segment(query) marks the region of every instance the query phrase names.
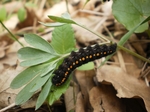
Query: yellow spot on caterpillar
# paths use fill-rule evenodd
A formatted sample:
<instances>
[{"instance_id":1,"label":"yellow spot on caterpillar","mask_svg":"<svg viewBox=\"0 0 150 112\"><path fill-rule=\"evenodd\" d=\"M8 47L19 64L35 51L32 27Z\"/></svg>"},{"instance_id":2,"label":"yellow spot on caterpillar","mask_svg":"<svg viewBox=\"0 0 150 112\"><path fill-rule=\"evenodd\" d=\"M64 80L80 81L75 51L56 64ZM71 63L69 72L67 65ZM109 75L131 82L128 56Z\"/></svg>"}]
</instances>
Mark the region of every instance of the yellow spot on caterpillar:
<instances>
[{"instance_id":1,"label":"yellow spot on caterpillar","mask_svg":"<svg viewBox=\"0 0 150 112\"><path fill-rule=\"evenodd\" d=\"M112 53L112 51L109 52Z\"/></svg>"},{"instance_id":2,"label":"yellow spot on caterpillar","mask_svg":"<svg viewBox=\"0 0 150 112\"><path fill-rule=\"evenodd\" d=\"M70 70L70 68L67 69Z\"/></svg>"},{"instance_id":3,"label":"yellow spot on caterpillar","mask_svg":"<svg viewBox=\"0 0 150 112\"><path fill-rule=\"evenodd\" d=\"M62 84L64 82L66 78L63 78L61 82Z\"/></svg>"},{"instance_id":4,"label":"yellow spot on caterpillar","mask_svg":"<svg viewBox=\"0 0 150 112\"><path fill-rule=\"evenodd\" d=\"M106 54L106 52L105 52L102 54Z\"/></svg>"},{"instance_id":5,"label":"yellow spot on caterpillar","mask_svg":"<svg viewBox=\"0 0 150 112\"><path fill-rule=\"evenodd\" d=\"M76 61L76 65L77 64L80 62Z\"/></svg>"},{"instance_id":6,"label":"yellow spot on caterpillar","mask_svg":"<svg viewBox=\"0 0 150 112\"><path fill-rule=\"evenodd\" d=\"M84 61L85 59L83 56L82 60Z\"/></svg>"},{"instance_id":7,"label":"yellow spot on caterpillar","mask_svg":"<svg viewBox=\"0 0 150 112\"><path fill-rule=\"evenodd\" d=\"M75 65L75 63L72 64ZM70 68L71 68L71 67L70 66Z\"/></svg>"},{"instance_id":8,"label":"yellow spot on caterpillar","mask_svg":"<svg viewBox=\"0 0 150 112\"><path fill-rule=\"evenodd\" d=\"M69 67L72 68L72 66Z\"/></svg>"},{"instance_id":9,"label":"yellow spot on caterpillar","mask_svg":"<svg viewBox=\"0 0 150 112\"><path fill-rule=\"evenodd\" d=\"M96 56L96 54L93 54L93 56Z\"/></svg>"},{"instance_id":10,"label":"yellow spot on caterpillar","mask_svg":"<svg viewBox=\"0 0 150 112\"><path fill-rule=\"evenodd\" d=\"M79 61L82 61L82 59L79 59Z\"/></svg>"},{"instance_id":11,"label":"yellow spot on caterpillar","mask_svg":"<svg viewBox=\"0 0 150 112\"><path fill-rule=\"evenodd\" d=\"M101 54L97 53L97 57L98 56Z\"/></svg>"},{"instance_id":12,"label":"yellow spot on caterpillar","mask_svg":"<svg viewBox=\"0 0 150 112\"><path fill-rule=\"evenodd\" d=\"M92 55L88 56L91 58L92 58Z\"/></svg>"},{"instance_id":13,"label":"yellow spot on caterpillar","mask_svg":"<svg viewBox=\"0 0 150 112\"><path fill-rule=\"evenodd\" d=\"M60 84L62 83L58 83L58 84L55 85L57 86L62 85Z\"/></svg>"},{"instance_id":14,"label":"yellow spot on caterpillar","mask_svg":"<svg viewBox=\"0 0 150 112\"><path fill-rule=\"evenodd\" d=\"M68 74L68 73L67 71L65 74L65 78Z\"/></svg>"},{"instance_id":15,"label":"yellow spot on caterpillar","mask_svg":"<svg viewBox=\"0 0 150 112\"><path fill-rule=\"evenodd\" d=\"M88 58L88 56L85 57Z\"/></svg>"}]
</instances>

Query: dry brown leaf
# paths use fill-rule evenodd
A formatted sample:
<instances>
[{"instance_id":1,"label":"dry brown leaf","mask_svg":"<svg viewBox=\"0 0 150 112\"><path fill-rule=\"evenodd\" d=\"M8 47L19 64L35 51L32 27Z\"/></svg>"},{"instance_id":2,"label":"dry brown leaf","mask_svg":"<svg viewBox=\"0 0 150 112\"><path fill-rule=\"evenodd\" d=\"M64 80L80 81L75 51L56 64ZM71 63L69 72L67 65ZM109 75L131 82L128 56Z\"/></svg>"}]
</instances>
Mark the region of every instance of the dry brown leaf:
<instances>
[{"instance_id":1,"label":"dry brown leaf","mask_svg":"<svg viewBox=\"0 0 150 112\"><path fill-rule=\"evenodd\" d=\"M11 1L13 2L9 2L5 4L0 5L0 8L5 7L6 11L9 13L17 12L19 9L23 7L23 5L21 1Z\"/></svg>"},{"instance_id":2,"label":"dry brown leaf","mask_svg":"<svg viewBox=\"0 0 150 112\"><path fill-rule=\"evenodd\" d=\"M16 27L16 30L19 29L26 27L35 25L35 26L39 24L38 21L40 21L40 18L38 17L33 9L26 8L27 15L26 13L27 16L23 22L19 22Z\"/></svg>"},{"instance_id":3,"label":"dry brown leaf","mask_svg":"<svg viewBox=\"0 0 150 112\"><path fill-rule=\"evenodd\" d=\"M84 71L82 71L76 70L75 75L76 79L78 83L83 97L82 101L84 105L86 112L88 112L86 111L91 109L91 107L89 101L89 93L90 89L94 86L94 83L93 78L95 74L94 70ZM78 105L77 102L76 105Z\"/></svg>"},{"instance_id":4,"label":"dry brown leaf","mask_svg":"<svg viewBox=\"0 0 150 112\"><path fill-rule=\"evenodd\" d=\"M142 56L146 57L146 53L145 53L143 48L143 44L141 44L140 40L138 38L135 34L131 34L133 35L129 38L129 41L131 45L132 47L133 45L134 50L138 52L137 53L141 55Z\"/></svg>"},{"instance_id":5,"label":"dry brown leaf","mask_svg":"<svg viewBox=\"0 0 150 112\"><path fill-rule=\"evenodd\" d=\"M120 99L116 97L116 91L111 87L113 86L101 85L98 87L94 87L91 89L89 94L90 98L90 102L94 110L93 112L125 112L125 108L124 108L123 104L122 104Z\"/></svg>"},{"instance_id":6,"label":"dry brown leaf","mask_svg":"<svg viewBox=\"0 0 150 112\"><path fill-rule=\"evenodd\" d=\"M75 34L77 42L83 44L87 46L94 43L91 42L101 42L99 38L88 31L84 29L79 27L75 27L76 29L74 30L76 30Z\"/></svg>"},{"instance_id":7,"label":"dry brown leaf","mask_svg":"<svg viewBox=\"0 0 150 112\"><path fill-rule=\"evenodd\" d=\"M85 92L89 92L90 90L94 85L93 76L94 78L95 74L94 70L82 71L76 70L75 75L77 81L80 86L82 93L83 94Z\"/></svg>"},{"instance_id":8,"label":"dry brown leaf","mask_svg":"<svg viewBox=\"0 0 150 112\"><path fill-rule=\"evenodd\" d=\"M73 109L75 108L75 103L74 105L75 101L75 97L73 96L75 96L75 92L73 88L74 87L69 87L65 93L64 96L66 108L66 112L68 112Z\"/></svg>"},{"instance_id":9,"label":"dry brown leaf","mask_svg":"<svg viewBox=\"0 0 150 112\"><path fill-rule=\"evenodd\" d=\"M84 102L85 104L83 97L82 98L82 93L80 91L77 96L76 105L75 109L76 111L77 112L87 112L85 108L86 108Z\"/></svg>"},{"instance_id":10,"label":"dry brown leaf","mask_svg":"<svg viewBox=\"0 0 150 112\"><path fill-rule=\"evenodd\" d=\"M15 78L13 77L16 77L18 74L19 73L21 72L23 68L18 66L17 68L11 67L10 67L6 69L4 68L2 72L1 70L0 77L0 99L1 103L0 101L0 106L4 107L9 105L15 102L15 100L14 102L15 98L16 94L21 90L19 89L11 89L10 86L11 81Z\"/></svg>"},{"instance_id":11,"label":"dry brown leaf","mask_svg":"<svg viewBox=\"0 0 150 112\"><path fill-rule=\"evenodd\" d=\"M97 70L97 78L99 82L106 81L111 83L117 91L117 96L120 98L128 98L137 97L137 96L142 98L144 101L147 111L150 111L150 96L149 98L150 92L150 88L146 86L145 82L142 80L138 79L138 78L126 73L119 67L115 66L103 65L105 66L103 66ZM133 71L131 72L137 71L137 69L136 69Z\"/></svg>"},{"instance_id":12,"label":"dry brown leaf","mask_svg":"<svg viewBox=\"0 0 150 112\"><path fill-rule=\"evenodd\" d=\"M9 47L6 47L7 43L6 41L2 41L1 43L0 41L0 58L3 58L5 55L5 50Z\"/></svg>"},{"instance_id":13,"label":"dry brown leaf","mask_svg":"<svg viewBox=\"0 0 150 112\"><path fill-rule=\"evenodd\" d=\"M52 5L54 6L48 9L48 10L44 12L43 20L47 20L50 21L50 18L49 20L48 15L60 16L67 11L66 5L65 1L62 1L58 3L54 5ZM70 13L71 11L72 13L72 5L71 7L69 3L68 5ZM62 10L57 10L60 9Z\"/></svg>"}]
</instances>

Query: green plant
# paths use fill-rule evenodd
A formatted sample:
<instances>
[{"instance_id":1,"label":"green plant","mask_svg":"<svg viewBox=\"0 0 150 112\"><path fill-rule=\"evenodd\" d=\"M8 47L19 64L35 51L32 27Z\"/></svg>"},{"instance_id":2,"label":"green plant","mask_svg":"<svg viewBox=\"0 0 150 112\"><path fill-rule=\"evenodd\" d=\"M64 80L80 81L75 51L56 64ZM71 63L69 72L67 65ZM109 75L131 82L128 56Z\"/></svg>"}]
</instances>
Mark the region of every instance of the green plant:
<instances>
[{"instance_id":1,"label":"green plant","mask_svg":"<svg viewBox=\"0 0 150 112\"><path fill-rule=\"evenodd\" d=\"M55 27L56 27L54 31L53 30L52 41L53 42L49 43L47 42L40 37L34 34L26 34L24 35L25 39L32 47L25 47L19 50L18 53L18 57L24 60L21 64L23 66L28 67L27 69L22 72L12 81L11 86L13 89L19 88L25 85L25 86L20 92L17 96L16 100L16 104L18 105L23 103L27 101L37 90L41 90L41 92L39 95L36 105L36 109L38 109L43 103L46 99L48 101L50 105L62 95L66 90L68 88L71 77L71 75L69 78L66 83L59 87L54 87L56 86L52 85L51 79L53 75L53 71L61 64L63 59L67 56L69 55L72 50L77 50L73 47L75 46L75 42L73 34L73 31L70 25L70 24L74 24L79 26L91 32L106 41L106 43L110 43L109 39L104 38L100 35L79 24L72 20L71 19L67 13L62 15L62 17L50 16L48 17L51 19L57 22L55 23L40 23L46 26ZM141 59L150 63L150 61L137 54L130 51L125 48L123 48L123 44L127 41L132 33L143 24L147 23L150 19L150 14L145 18L143 19L134 26L133 25L129 32L125 34L119 42L118 45L119 48L124 50ZM117 5L116 5L114 3L115 9L116 11ZM110 58L112 56L108 56L106 60ZM115 0L113 1L119 2L119 0ZM64 41L64 39L67 39L67 42ZM85 69L84 67L80 69ZM69 33L69 35L66 34ZM91 69L91 67L88 68ZM117 19L117 14L116 17Z\"/></svg>"},{"instance_id":2,"label":"green plant","mask_svg":"<svg viewBox=\"0 0 150 112\"><path fill-rule=\"evenodd\" d=\"M113 3L112 8L113 14L118 21L122 24L129 30L131 30L147 17L150 15L150 9L149 4L150 6L150 0L113 0ZM134 31L138 33L139 33L144 31L148 29L148 22L146 22L142 24Z\"/></svg>"},{"instance_id":3,"label":"green plant","mask_svg":"<svg viewBox=\"0 0 150 112\"><path fill-rule=\"evenodd\" d=\"M58 66L68 53L75 49L75 42L72 27L68 24L62 26L57 28L53 31L53 36L51 44L44 40L40 37L34 34L26 34L24 35L26 42L28 42L32 47L25 47L19 50L18 53L18 57L23 60L21 63L22 66L28 67L27 69L22 72L12 81L11 86L13 89L19 88L25 85L26 85L20 92L17 96L16 100L16 104L21 104L25 102L38 90L42 88L41 92L38 98L36 106L36 109L39 108L46 99L48 100L50 105L61 96L61 95L67 88L69 84L68 80L63 86L58 88L52 85L51 80L52 74L54 70ZM70 33L66 33L66 31L68 32ZM65 40L67 40L67 44L66 42Z\"/></svg>"}]
</instances>

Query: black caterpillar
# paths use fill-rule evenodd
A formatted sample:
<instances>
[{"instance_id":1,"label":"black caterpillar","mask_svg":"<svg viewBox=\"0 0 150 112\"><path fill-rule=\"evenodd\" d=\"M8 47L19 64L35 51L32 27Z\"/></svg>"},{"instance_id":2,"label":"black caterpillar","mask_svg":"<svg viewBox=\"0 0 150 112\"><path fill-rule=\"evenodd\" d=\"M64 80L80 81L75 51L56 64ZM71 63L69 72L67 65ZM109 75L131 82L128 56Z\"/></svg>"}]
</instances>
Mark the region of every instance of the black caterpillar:
<instances>
[{"instance_id":1,"label":"black caterpillar","mask_svg":"<svg viewBox=\"0 0 150 112\"><path fill-rule=\"evenodd\" d=\"M70 73L77 67L81 66L83 64L87 63L91 61L93 61L102 57L104 57L111 54L115 52L117 47L117 44L113 44L109 46L103 45L99 45L97 44L93 47L89 46L84 49L85 48L80 48L78 52L71 51L73 52L70 53L72 54L68 56L70 57L65 58L63 62L59 67L57 70L55 70L53 74L55 74L52 79L52 83L57 86L59 86L63 84L67 79L68 78Z\"/></svg>"}]
</instances>

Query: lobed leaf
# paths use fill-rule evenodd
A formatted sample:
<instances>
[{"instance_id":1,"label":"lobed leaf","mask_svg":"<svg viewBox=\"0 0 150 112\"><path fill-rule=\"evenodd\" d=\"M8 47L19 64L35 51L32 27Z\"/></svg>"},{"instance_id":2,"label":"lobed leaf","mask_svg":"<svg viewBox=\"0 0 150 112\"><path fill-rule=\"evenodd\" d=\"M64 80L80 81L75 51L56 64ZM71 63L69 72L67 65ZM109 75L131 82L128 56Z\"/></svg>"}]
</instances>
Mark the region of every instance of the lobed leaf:
<instances>
[{"instance_id":1,"label":"lobed leaf","mask_svg":"<svg viewBox=\"0 0 150 112\"><path fill-rule=\"evenodd\" d=\"M21 61L21 66L31 66L39 64L47 61L55 57L56 57L56 56L46 52L36 49L29 47L23 47L25 48L21 48L18 52L18 57L23 60L26 60L22 62Z\"/></svg>"},{"instance_id":2,"label":"lobed leaf","mask_svg":"<svg viewBox=\"0 0 150 112\"><path fill-rule=\"evenodd\" d=\"M39 96L36 103L36 109L34 110L36 110L43 104L47 97L50 91L52 85L51 78L49 78L49 79L44 86L40 94L39 95Z\"/></svg>"},{"instance_id":3,"label":"lobed leaf","mask_svg":"<svg viewBox=\"0 0 150 112\"><path fill-rule=\"evenodd\" d=\"M32 88L34 81L31 82L24 87L17 95L15 101L16 105L19 105L24 103L30 99L34 93L35 92L30 92L28 91Z\"/></svg>"},{"instance_id":4,"label":"lobed leaf","mask_svg":"<svg viewBox=\"0 0 150 112\"><path fill-rule=\"evenodd\" d=\"M35 80L36 80L34 84L30 90L30 92L34 92L41 88L46 82L49 78L51 76L52 72L51 72L46 75L42 77L39 75L37 77ZM33 78L32 82L34 80Z\"/></svg>"},{"instance_id":5,"label":"lobed leaf","mask_svg":"<svg viewBox=\"0 0 150 112\"><path fill-rule=\"evenodd\" d=\"M31 80L37 75L43 76L53 69L51 64L49 63L45 63L45 64L34 66L32 66L26 69L16 76L11 83L10 87L14 89L20 88L21 87L27 83Z\"/></svg>"},{"instance_id":6,"label":"lobed leaf","mask_svg":"<svg viewBox=\"0 0 150 112\"><path fill-rule=\"evenodd\" d=\"M36 49L40 49L39 50L47 52L53 54L55 53L53 49L50 44L39 36L34 34L25 34L24 37L27 43L36 48Z\"/></svg>"}]
</instances>

